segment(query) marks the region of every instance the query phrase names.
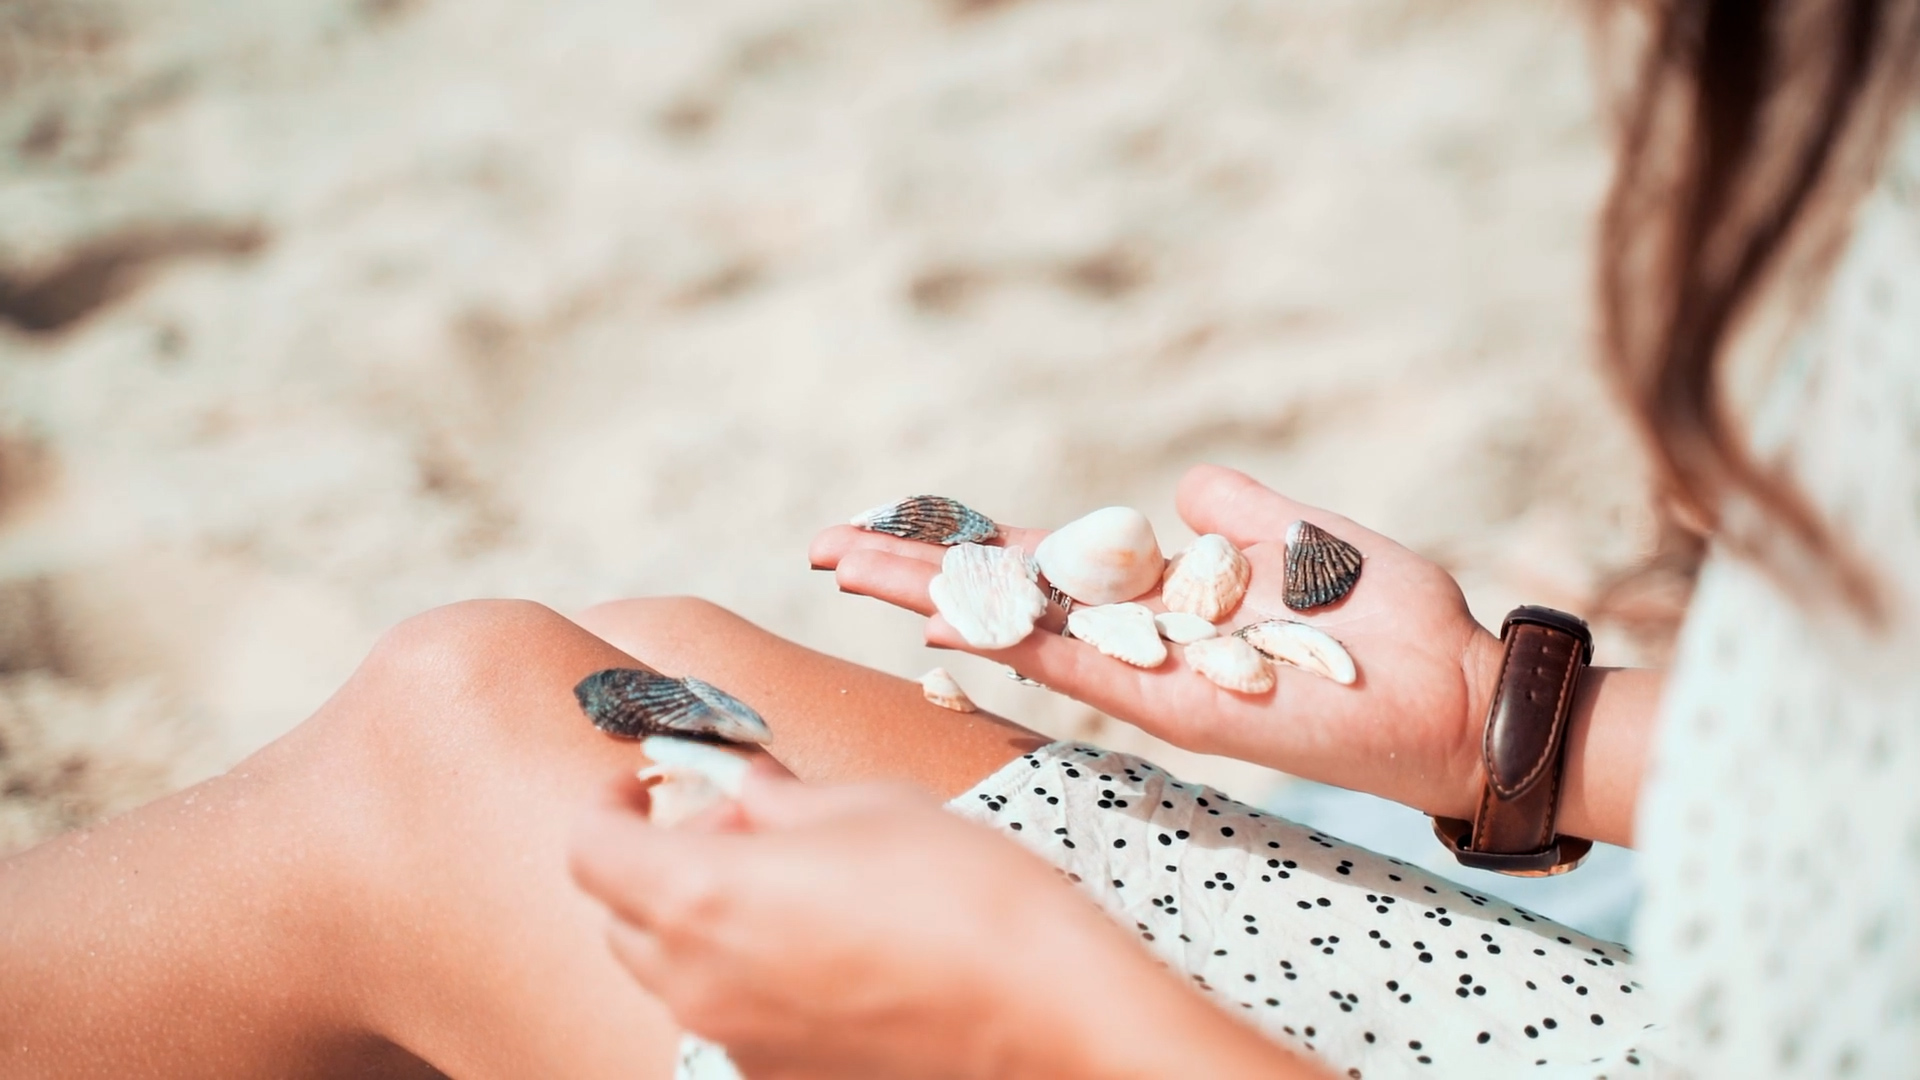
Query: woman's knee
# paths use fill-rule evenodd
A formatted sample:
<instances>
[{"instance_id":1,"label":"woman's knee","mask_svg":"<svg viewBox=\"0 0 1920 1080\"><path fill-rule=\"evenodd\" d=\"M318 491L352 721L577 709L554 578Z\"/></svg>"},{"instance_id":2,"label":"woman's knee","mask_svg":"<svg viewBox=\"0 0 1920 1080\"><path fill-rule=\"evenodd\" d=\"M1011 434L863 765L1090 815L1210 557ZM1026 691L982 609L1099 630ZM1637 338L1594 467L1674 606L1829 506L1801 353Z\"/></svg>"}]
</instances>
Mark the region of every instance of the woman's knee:
<instances>
[{"instance_id":1,"label":"woman's knee","mask_svg":"<svg viewBox=\"0 0 1920 1080\"><path fill-rule=\"evenodd\" d=\"M432 609L397 623L377 641L346 687L324 711L370 743L374 752L394 760L418 760L424 755L463 754L509 740L528 749L557 730L570 730L579 719L570 688L590 671L620 664L624 657L607 643L546 606L522 600L476 600Z\"/></svg>"},{"instance_id":2,"label":"woman's knee","mask_svg":"<svg viewBox=\"0 0 1920 1080\"><path fill-rule=\"evenodd\" d=\"M749 638L771 636L728 608L691 595L623 599L599 604L580 612L576 619L578 625L624 652L648 664L677 672L688 667L690 661L702 654L710 654L718 647L740 643Z\"/></svg>"}]
</instances>

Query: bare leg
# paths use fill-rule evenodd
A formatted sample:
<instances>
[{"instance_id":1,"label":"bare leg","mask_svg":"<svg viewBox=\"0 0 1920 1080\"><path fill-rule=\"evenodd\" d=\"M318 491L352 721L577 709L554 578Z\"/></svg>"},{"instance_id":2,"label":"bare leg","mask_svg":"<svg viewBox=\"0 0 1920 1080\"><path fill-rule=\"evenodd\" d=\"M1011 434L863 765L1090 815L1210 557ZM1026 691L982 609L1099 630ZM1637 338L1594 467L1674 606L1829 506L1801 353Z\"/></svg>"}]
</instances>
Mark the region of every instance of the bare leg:
<instances>
[{"instance_id":1,"label":"bare leg","mask_svg":"<svg viewBox=\"0 0 1920 1080\"><path fill-rule=\"evenodd\" d=\"M769 749L776 759L806 781L901 779L916 783L947 799L961 793L1007 762L1047 741L990 713L960 714L927 703L917 683L824 655L769 634L716 606L696 601L629 600L602 605L583 613L576 621L617 648L673 675L696 675L744 698L766 716L777 737ZM661 603L676 604L671 618L662 617Z\"/></svg>"},{"instance_id":2,"label":"bare leg","mask_svg":"<svg viewBox=\"0 0 1920 1080\"><path fill-rule=\"evenodd\" d=\"M605 637L662 670L702 675L756 705L776 730L776 756L805 778L905 777L950 796L1042 740L994 718L957 716L924 703L915 685L798 648L698 600L654 600L605 605L581 616L596 635L533 603L477 602L439 610L401 624L317 715L225 776L0 864L0 1075L12 1076L252 1076L667 1077L677 1034L669 1017L616 967L603 945L604 915L576 892L565 872L564 840L581 800L640 760L636 748L595 733L580 717L569 690L586 673L628 661Z\"/></svg>"}]
</instances>

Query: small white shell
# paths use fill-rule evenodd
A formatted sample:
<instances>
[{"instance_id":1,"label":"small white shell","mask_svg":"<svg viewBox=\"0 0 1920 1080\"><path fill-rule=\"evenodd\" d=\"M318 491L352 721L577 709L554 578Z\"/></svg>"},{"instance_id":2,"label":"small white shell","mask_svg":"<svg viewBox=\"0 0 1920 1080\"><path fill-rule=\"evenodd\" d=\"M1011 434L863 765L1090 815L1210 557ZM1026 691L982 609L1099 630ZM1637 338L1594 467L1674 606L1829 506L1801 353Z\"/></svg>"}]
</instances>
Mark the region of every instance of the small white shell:
<instances>
[{"instance_id":1,"label":"small white shell","mask_svg":"<svg viewBox=\"0 0 1920 1080\"><path fill-rule=\"evenodd\" d=\"M1160 636L1174 643L1185 644L1218 636L1218 630L1212 623L1196 615L1180 612L1169 612L1154 615L1154 622Z\"/></svg>"},{"instance_id":2,"label":"small white shell","mask_svg":"<svg viewBox=\"0 0 1920 1080\"><path fill-rule=\"evenodd\" d=\"M935 667L922 676L920 681L925 699L935 705L958 712L967 713L977 712L977 708L954 677L942 667Z\"/></svg>"},{"instance_id":3,"label":"small white shell","mask_svg":"<svg viewBox=\"0 0 1920 1080\"><path fill-rule=\"evenodd\" d=\"M1170 562L1162 584L1162 602L1170 611L1188 613L1216 623L1229 616L1239 605L1246 591L1251 572L1249 561L1225 536L1209 534L1199 538Z\"/></svg>"},{"instance_id":4,"label":"small white shell","mask_svg":"<svg viewBox=\"0 0 1920 1080\"><path fill-rule=\"evenodd\" d=\"M1075 608L1068 616L1068 630L1075 637L1093 646L1101 653L1137 667L1152 668L1164 663L1168 655L1166 644L1160 639L1151 610L1135 602Z\"/></svg>"},{"instance_id":5,"label":"small white shell","mask_svg":"<svg viewBox=\"0 0 1920 1080\"><path fill-rule=\"evenodd\" d=\"M1345 685L1351 685L1358 677L1352 658L1338 641L1314 627L1303 623L1286 620L1269 620L1242 628L1235 634L1271 659L1298 667Z\"/></svg>"},{"instance_id":6,"label":"small white shell","mask_svg":"<svg viewBox=\"0 0 1920 1080\"><path fill-rule=\"evenodd\" d=\"M1081 604L1098 606L1131 600L1149 593L1158 584L1165 561L1150 523L1142 513L1127 507L1110 507L1098 510L1057 529L1040 542L1035 549L1035 561L1052 586Z\"/></svg>"},{"instance_id":7,"label":"small white shell","mask_svg":"<svg viewBox=\"0 0 1920 1080\"><path fill-rule=\"evenodd\" d=\"M969 645L984 649L1005 649L1025 640L1047 608L1047 597L1034 581L1032 566L1019 546L991 547L967 543L949 547L942 561L942 573L930 581L929 592L934 605Z\"/></svg>"},{"instance_id":8,"label":"small white shell","mask_svg":"<svg viewBox=\"0 0 1920 1080\"><path fill-rule=\"evenodd\" d=\"M1184 649L1184 657L1187 663L1208 680L1227 690L1248 694L1262 694L1272 690L1275 684L1274 674L1266 658L1256 649L1240 638L1229 636L1201 640L1187 644Z\"/></svg>"},{"instance_id":9,"label":"small white shell","mask_svg":"<svg viewBox=\"0 0 1920 1080\"><path fill-rule=\"evenodd\" d=\"M667 736L656 736L641 739L641 751L654 763L638 773L643 780L657 776L672 779L693 776L708 783L730 798L737 798L741 793L743 782L752 764L747 757L704 743Z\"/></svg>"}]
</instances>

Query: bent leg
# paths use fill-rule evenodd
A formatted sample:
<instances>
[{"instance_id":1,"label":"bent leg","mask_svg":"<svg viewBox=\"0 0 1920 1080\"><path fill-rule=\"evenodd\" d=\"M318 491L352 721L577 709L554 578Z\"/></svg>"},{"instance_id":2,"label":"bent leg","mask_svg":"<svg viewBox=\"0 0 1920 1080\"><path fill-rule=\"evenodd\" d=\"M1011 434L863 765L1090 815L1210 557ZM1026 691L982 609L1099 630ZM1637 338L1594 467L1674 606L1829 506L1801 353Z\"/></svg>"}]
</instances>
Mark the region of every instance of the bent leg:
<instances>
[{"instance_id":1,"label":"bent leg","mask_svg":"<svg viewBox=\"0 0 1920 1080\"><path fill-rule=\"evenodd\" d=\"M637 748L595 732L579 713L570 687L590 671L630 662L620 650L538 604L481 601L433 611L398 626L316 716L222 777L0 864L0 1075L41 1076L469 1076L668 1077L677 1036L669 1016L616 966L603 944L605 914L576 890L566 872L565 840L580 803L612 778L641 764ZM776 757L806 778L902 777L949 797L1043 740L990 717L953 714L924 703L916 686L796 647L698 600L607 604L582 619L655 668L704 676L761 709L776 733Z\"/></svg>"},{"instance_id":2,"label":"bent leg","mask_svg":"<svg viewBox=\"0 0 1920 1080\"><path fill-rule=\"evenodd\" d=\"M920 785L945 800L961 793L1012 759L1049 741L988 713L959 714L927 702L918 683L815 652L763 630L715 604L688 598L622 600L591 608L575 618L579 624L617 648L671 675L694 675L739 696L763 714L775 735L769 753L802 779L810 782L897 779Z\"/></svg>"}]
</instances>

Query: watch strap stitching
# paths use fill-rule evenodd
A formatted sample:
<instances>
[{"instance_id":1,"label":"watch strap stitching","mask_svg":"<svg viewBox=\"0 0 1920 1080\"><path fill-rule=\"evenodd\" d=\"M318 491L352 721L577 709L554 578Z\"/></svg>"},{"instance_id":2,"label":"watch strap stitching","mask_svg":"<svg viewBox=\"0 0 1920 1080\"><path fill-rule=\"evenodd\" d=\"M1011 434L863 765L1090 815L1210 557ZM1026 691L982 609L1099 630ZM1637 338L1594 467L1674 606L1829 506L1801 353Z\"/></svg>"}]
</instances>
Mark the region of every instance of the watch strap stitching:
<instances>
[{"instance_id":1,"label":"watch strap stitching","mask_svg":"<svg viewBox=\"0 0 1920 1080\"><path fill-rule=\"evenodd\" d=\"M1544 772L1550 771L1557 775L1561 770L1553 767L1559 762L1565 732L1571 713L1570 700L1578 673L1581 669L1579 643L1573 640L1573 650L1563 669L1556 697L1550 732L1540 754L1527 772L1515 786L1500 792L1502 798L1510 800L1522 796L1538 782ZM1489 787L1498 787L1497 774L1489 767ZM1553 817L1554 809L1550 807L1548 817ZM1503 697L1506 689L1503 681L1501 692ZM1564 633L1543 627L1553 633Z\"/></svg>"}]
</instances>

